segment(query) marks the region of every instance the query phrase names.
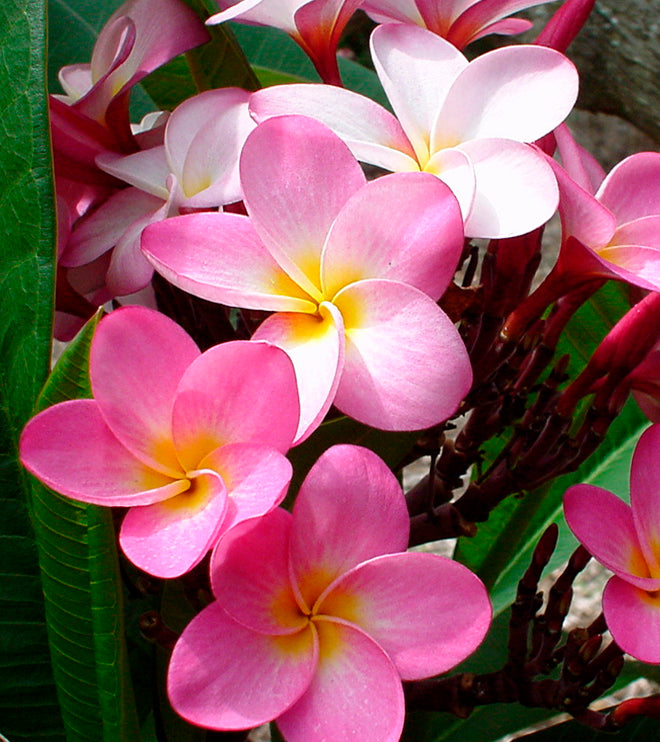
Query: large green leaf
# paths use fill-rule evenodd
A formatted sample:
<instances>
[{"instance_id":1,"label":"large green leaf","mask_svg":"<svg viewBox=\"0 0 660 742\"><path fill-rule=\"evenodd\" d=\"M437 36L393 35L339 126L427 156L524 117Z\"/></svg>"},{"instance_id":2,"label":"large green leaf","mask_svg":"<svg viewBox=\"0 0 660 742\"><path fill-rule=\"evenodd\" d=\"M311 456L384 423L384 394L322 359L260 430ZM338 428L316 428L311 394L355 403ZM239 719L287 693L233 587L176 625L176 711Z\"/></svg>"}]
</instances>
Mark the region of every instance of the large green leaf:
<instances>
[{"instance_id":1,"label":"large green leaf","mask_svg":"<svg viewBox=\"0 0 660 742\"><path fill-rule=\"evenodd\" d=\"M33 515L42 572L50 643L61 708L68 739L78 742L113 742L117 740L140 740L126 652L122 588L119 571L111 509L76 502L52 492L35 481L33 488ZM98 315L91 319L61 357L39 398L40 409L68 399L92 396L87 371L90 345L98 320Z\"/></svg>"},{"instance_id":2,"label":"large green leaf","mask_svg":"<svg viewBox=\"0 0 660 742\"><path fill-rule=\"evenodd\" d=\"M17 461L17 437L31 413L36 395L48 374L54 277L54 221L45 85L45 10L43 0L5 0L0 6L0 180L0 321L0 730L12 740L41 740L53 742L64 737L50 664L35 540L28 515L27 478Z\"/></svg>"}]
</instances>

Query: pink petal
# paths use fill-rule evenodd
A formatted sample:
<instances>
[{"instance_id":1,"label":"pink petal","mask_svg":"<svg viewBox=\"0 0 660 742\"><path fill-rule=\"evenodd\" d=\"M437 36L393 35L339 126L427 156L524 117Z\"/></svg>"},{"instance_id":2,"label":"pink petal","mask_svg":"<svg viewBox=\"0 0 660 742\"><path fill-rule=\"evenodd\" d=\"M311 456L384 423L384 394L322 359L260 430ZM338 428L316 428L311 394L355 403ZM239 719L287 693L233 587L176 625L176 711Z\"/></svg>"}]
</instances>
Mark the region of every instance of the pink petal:
<instances>
[{"instance_id":1,"label":"pink petal","mask_svg":"<svg viewBox=\"0 0 660 742\"><path fill-rule=\"evenodd\" d=\"M620 577L642 589L660 589L660 579L653 579L649 571L634 524L631 508L610 492L595 486L582 484L569 487L564 496L564 513L567 523L576 537L597 560Z\"/></svg>"},{"instance_id":2,"label":"pink petal","mask_svg":"<svg viewBox=\"0 0 660 742\"><path fill-rule=\"evenodd\" d=\"M296 633L307 626L308 620L296 602L289 578L289 537L291 526L291 514L279 508L261 518L240 524L222 537L213 552L211 564L211 579L214 593L219 603L235 621L254 631L264 634L280 635Z\"/></svg>"},{"instance_id":3,"label":"pink petal","mask_svg":"<svg viewBox=\"0 0 660 742\"><path fill-rule=\"evenodd\" d=\"M459 204L464 222L467 222L471 213L475 198L476 186L475 170L468 155L456 148L446 148L433 154L426 166L425 171L434 174L439 178L451 189Z\"/></svg>"},{"instance_id":4,"label":"pink petal","mask_svg":"<svg viewBox=\"0 0 660 742\"><path fill-rule=\"evenodd\" d=\"M552 159L548 157L547 161L552 168L558 183L560 195L559 209L562 222L563 241L572 236L584 245L596 247L607 244L612 238L616 227L616 221L612 212L600 203L590 192L579 185L569 176L568 172Z\"/></svg>"},{"instance_id":5,"label":"pink petal","mask_svg":"<svg viewBox=\"0 0 660 742\"><path fill-rule=\"evenodd\" d=\"M287 355L278 348L263 342L234 341L211 347L191 364L179 383L173 410L173 435L178 456L185 469L195 469L206 456L220 446L230 443L247 443L264 444L285 453L290 446L297 427L299 414L298 397L293 366Z\"/></svg>"},{"instance_id":6,"label":"pink petal","mask_svg":"<svg viewBox=\"0 0 660 742\"><path fill-rule=\"evenodd\" d=\"M311 434L322 421L333 401L343 367L344 345L344 330L341 315L331 303L323 302L316 314L280 313L272 315L261 324L252 339L266 341L283 349L293 363L300 402L300 417L294 443L299 443Z\"/></svg>"},{"instance_id":7,"label":"pink petal","mask_svg":"<svg viewBox=\"0 0 660 742\"><path fill-rule=\"evenodd\" d=\"M512 18L506 18L486 26L477 31L468 39L466 43L470 43L491 34L506 36L521 34L533 27L533 22L524 19ZM463 48L461 44L455 41L451 41L459 48ZM455 37L451 36L448 40L452 40ZM545 3L545 0L540 1Z\"/></svg>"},{"instance_id":8,"label":"pink petal","mask_svg":"<svg viewBox=\"0 0 660 742\"><path fill-rule=\"evenodd\" d=\"M201 213L172 218L147 228L142 235L142 250L157 271L173 284L192 294L215 302L244 308L277 311L314 311L315 307L306 293L288 277L267 251L248 218L234 214Z\"/></svg>"},{"instance_id":9,"label":"pink petal","mask_svg":"<svg viewBox=\"0 0 660 742\"><path fill-rule=\"evenodd\" d=\"M465 225L466 236L488 238L504 238L526 233L548 221L556 210L559 198L557 184L551 168L535 150L526 145L504 139L481 139L462 143L459 149L468 156L474 169L476 191L472 209Z\"/></svg>"},{"instance_id":10,"label":"pink petal","mask_svg":"<svg viewBox=\"0 0 660 742\"><path fill-rule=\"evenodd\" d=\"M253 23L259 25L271 26L292 33L296 31L293 19L293 9L301 4L296 0L292 3L288 2L283 3L279 0L241 0L237 3L230 0L219 0L218 5L222 8L221 12L214 14L205 22L210 26L234 19L240 22Z\"/></svg>"},{"instance_id":11,"label":"pink petal","mask_svg":"<svg viewBox=\"0 0 660 742\"><path fill-rule=\"evenodd\" d=\"M424 21L418 8L419 0L370 0L363 3L361 7L376 23L381 24L390 22L411 23L422 26L424 26Z\"/></svg>"},{"instance_id":12,"label":"pink petal","mask_svg":"<svg viewBox=\"0 0 660 742\"><path fill-rule=\"evenodd\" d=\"M644 432L638 442L632 459L630 493L633 520L647 561L654 576L660 577L660 467L658 459L660 448L660 425L653 425Z\"/></svg>"},{"instance_id":13,"label":"pink petal","mask_svg":"<svg viewBox=\"0 0 660 742\"><path fill-rule=\"evenodd\" d=\"M611 245L644 246L660 250L660 213L653 215L639 218L633 221L625 223L619 226L612 237Z\"/></svg>"},{"instance_id":14,"label":"pink petal","mask_svg":"<svg viewBox=\"0 0 660 742\"><path fill-rule=\"evenodd\" d=\"M185 371L201 353L189 335L172 320L157 312L141 307L132 306L116 310L102 320L93 339L90 355L90 375L93 392L101 413L108 426L127 449L149 466L177 479L183 473L172 442L172 411L176 389Z\"/></svg>"},{"instance_id":15,"label":"pink petal","mask_svg":"<svg viewBox=\"0 0 660 742\"><path fill-rule=\"evenodd\" d=\"M422 170L432 152L429 148L429 136L444 101L454 81L467 64L465 57L448 42L427 30L414 26L399 24L388 24L376 28L371 37L372 56L376 70L390 102L405 132L412 143Z\"/></svg>"},{"instance_id":16,"label":"pink petal","mask_svg":"<svg viewBox=\"0 0 660 742\"><path fill-rule=\"evenodd\" d=\"M310 742L314 740L339 740L358 739L362 742L398 742L402 730L404 715L404 702L400 678L390 660L379 646L357 628L338 621L322 619L315 622L319 635L320 653L319 664L309 687L299 700L276 720L287 742Z\"/></svg>"},{"instance_id":17,"label":"pink petal","mask_svg":"<svg viewBox=\"0 0 660 742\"><path fill-rule=\"evenodd\" d=\"M368 449L351 445L336 445L325 451L309 471L301 487L293 509L294 518L291 539L291 559L292 571L303 600L310 608L326 587L336 578L361 562L376 556L406 550L409 532L409 520L401 488L396 479L381 459Z\"/></svg>"},{"instance_id":18,"label":"pink petal","mask_svg":"<svg viewBox=\"0 0 660 742\"><path fill-rule=\"evenodd\" d=\"M331 297L349 283L368 278L383 278L397 280L415 286L437 300L442 294L453 277L464 243L460 208L449 188L428 173L402 173L376 179L363 187L348 201L332 226L322 258L322 279L324 296ZM396 212L400 216L394 223L390 217Z\"/></svg>"},{"instance_id":19,"label":"pink petal","mask_svg":"<svg viewBox=\"0 0 660 742\"><path fill-rule=\"evenodd\" d=\"M463 565L438 555L423 553L406 553L382 556L361 564L332 584L319 605L318 612L341 618L359 626L386 651L403 679L417 679L445 672L466 658L479 646L489 628L492 612L488 594L482 582Z\"/></svg>"},{"instance_id":20,"label":"pink petal","mask_svg":"<svg viewBox=\"0 0 660 742\"><path fill-rule=\"evenodd\" d=\"M603 610L607 624L615 641L623 650L642 662L653 664L660 664L660 598L657 592L648 592L615 576L606 585L603 595Z\"/></svg>"},{"instance_id":21,"label":"pink petal","mask_svg":"<svg viewBox=\"0 0 660 742\"><path fill-rule=\"evenodd\" d=\"M190 479L190 489L174 497L151 505L131 508L125 516L120 530L119 541L123 551L132 562L147 573L164 578L172 578L180 576L199 563L216 541L224 518L227 504L226 489L221 477L214 472L199 472Z\"/></svg>"},{"instance_id":22,"label":"pink petal","mask_svg":"<svg viewBox=\"0 0 660 742\"><path fill-rule=\"evenodd\" d=\"M78 221L67 243L65 253L61 256L60 264L67 267L79 266L90 262L114 247L131 224L162 206L162 199L143 192L136 188L126 188L114 194L98 208Z\"/></svg>"},{"instance_id":23,"label":"pink petal","mask_svg":"<svg viewBox=\"0 0 660 742\"><path fill-rule=\"evenodd\" d=\"M656 291L660 290L660 248L652 248L635 245L615 245L610 247L602 248L597 251L597 256L607 264L613 274L634 285L640 286L645 289Z\"/></svg>"},{"instance_id":24,"label":"pink petal","mask_svg":"<svg viewBox=\"0 0 660 742\"><path fill-rule=\"evenodd\" d=\"M320 301L320 263L321 251L331 224L349 197L366 182L359 165L344 143L324 125L308 117L284 116L266 120L248 137L241 158L240 168L246 206L257 232L272 255L287 273L304 289Z\"/></svg>"},{"instance_id":25,"label":"pink petal","mask_svg":"<svg viewBox=\"0 0 660 742\"><path fill-rule=\"evenodd\" d=\"M560 124L553 132L564 169L579 186L591 194L595 193L599 185L605 177L605 172L595 158L585 149L576 142L566 124Z\"/></svg>"},{"instance_id":26,"label":"pink petal","mask_svg":"<svg viewBox=\"0 0 660 742\"><path fill-rule=\"evenodd\" d=\"M528 21L520 19L510 19L504 22L503 27L497 22L509 15L523 9L541 4L546 0L477 0L464 10L452 25L448 38L457 48L462 48L470 42L490 32L514 34L527 30L532 24Z\"/></svg>"},{"instance_id":27,"label":"pink petal","mask_svg":"<svg viewBox=\"0 0 660 742\"><path fill-rule=\"evenodd\" d=\"M69 103L73 102L81 97L92 87L93 83L91 75L91 68L89 64L75 64L62 67L57 74L59 82L69 99Z\"/></svg>"},{"instance_id":28,"label":"pink petal","mask_svg":"<svg viewBox=\"0 0 660 742\"><path fill-rule=\"evenodd\" d=\"M223 532L246 519L262 516L281 503L286 493L292 474L291 464L285 456L273 448L266 446L240 443L234 444L230 443L217 449L206 457L201 463L200 468L213 470L220 474L227 490L228 498L228 507L222 527Z\"/></svg>"},{"instance_id":29,"label":"pink petal","mask_svg":"<svg viewBox=\"0 0 660 742\"><path fill-rule=\"evenodd\" d=\"M96 159L97 165L104 171L125 182L162 200L167 200L169 195L166 183L167 178L170 173L170 167L166 159L164 146L162 145L153 148L122 156L111 153L100 154Z\"/></svg>"},{"instance_id":30,"label":"pink petal","mask_svg":"<svg viewBox=\"0 0 660 742\"><path fill-rule=\"evenodd\" d=\"M461 72L447 95L431 140L432 152L442 147L445 140L452 140L452 144L473 139L501 138L524 142L532 142L546 134L563 121L570 111L577 97L578 77L574 65L560 53L545 47L520 45L501 48L476 58Z\"/></svg>"},{"instance_id":31,"label":"pink petal","mask_svg":"<svg viewBox=\"0 0 660 742\"><path fill-rule=\"evenodd\" d=\"M30 420L23 431L20 441L20 454L23 465L46 485L56 491L80 501L109 506L126 506L148 504L176 495L184 489L185 485L150 468L133 456L114 436L99 413L98 406L94 400L72 400L48 408Z\"/></svg>"},{"instance_id":32,"label":"pink petal","mask_svg":"<svg viewBox=\"0 0 660 742\"><path fill-rule=\"evenodd\" d=\"M643 217L660 214L660 152L641 152L626 158L613 168L601 185L596 195L599 201L615 215L618 225Z\"/></svg>"},{"instance_id":33,"label":"pink petal","mask_svg":"<svg viewBox=\"0 0 660 742\"><path fill-rule=\"evenodd\" d=\"M318 644L315 631L308 629L291 636L272 636L251 631L230 618L217 603L213 603L196 616L188 625L174 647L168 670L168 696L176 712L191 723L215 730L249 729L275 718L292 705L308 688L318 661Z\"/></svg>"},{"instance_id":34,"label":"pink petal","mask_svg":"<svg viewBox=\"0 0 660 742\"><path fill-rule=\"evenodd\" d=\"M176 176L186 197L185 205L189 207L211 207L234 202L241 199L241 190L238 172L239 154L247 136L255 125L249 115L247 105L250 95L247 91L236 88L224 88L206 91L187 100L175 109L168 122L165 134L165 146L172 171Z\"/></svg>"},{"instance_id":35,"label":"pink petal","mask_svg":"<svg viewBox=\"0 0 660 742\"><path fill-rule=\"evenodd\" d=\"M426 428L441 422L453 414L470 387L472 378L471 368L467 353L455 327L434 301L414 287L394 281L366 280L350 285L335 297L334 302L344 318L346 341L344 369L335 400L335 405L346 414L369 425L386 430L413 430Z\"/></svg>"},{"instance_id":36,"label":"pink petal","mask_svg":"<svg viewBox=\"0 0 660 742\"><path fill-rule=\"evenodd\" d=\"M288 114L298 114L314 118L326 125L342 139L358 159L392 171L414 171L419 169L414 151L398 120L387 110L367 97L332 85L302 84L270 86L252 94L250 101L250 110L255 119L260 122L270 117Z\"/></svg>"}]
</instances>

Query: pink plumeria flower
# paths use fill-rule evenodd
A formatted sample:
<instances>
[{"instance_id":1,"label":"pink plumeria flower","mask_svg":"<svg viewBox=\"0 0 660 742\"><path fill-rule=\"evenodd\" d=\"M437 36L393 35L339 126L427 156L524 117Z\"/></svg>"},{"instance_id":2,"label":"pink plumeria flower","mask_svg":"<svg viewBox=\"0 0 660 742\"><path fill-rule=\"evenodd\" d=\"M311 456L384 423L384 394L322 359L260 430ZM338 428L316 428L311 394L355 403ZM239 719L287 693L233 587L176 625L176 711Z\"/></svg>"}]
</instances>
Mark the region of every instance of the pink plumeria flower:
<instances>
[{"instance_id":1,"label":"pink plumeria flower","mask_svg":"<svg viewBox=\"0 0 660 742\"><path fill-rule=\"evenodd\" d=\"M511 14L523 9L541 4L548 0L368 0L360 6L376 23L401 23L418 25L446 39L460 50L470 43L489 34L512 35L527 31L533 24L528 20L516 18L506 18Z\"/></svg>"},{"instance_id":2,"label":"pink plumeria flower","mask_svg":"<svg viewBox=\"0 0 660 742\"><path fill-rule=\"evenodd\" d=\"M526 233L547 221L556 209L558 198L556 181L549 165L526 143L534 141L558 126L571 109L577 94L577 73L571 62L552 49L530 46L508 47L490 52L470 62L448 42L425 29L401 24L390 24L375 28L371 38L372 55L380 79L397 117L373 101L351 91L320 85L283 85L265 89L254 94L249 107L257 120L292 112L320 119L345 141L358 159L395 172L420 171L431 172L449 185L461 205L467 237L502 238Z\"/></svg>"},{"instance_id":3,"label":"pink plumeria flower","mask_svg":"<svg viewBox=\"0 0 660 742\"><path fill-rule=\"evenodd\" d=\"M157 270L175 285L202 298L229 305L276 312L264 321L253 337L274 343L288 352L295 366L301 400L301 419L296 441L306 437L321 421L332 403L346 414L375 427L391 430L419 430L444 420L454 412L471 384L471 369L466 350L453 324L436 303L452 278L463 243L460 210L448 187L428 174L413 173L390 176L367 183L359 165L345 145L322 124L303 116L276 117L260 125L248 138L241 157L241 178L248 217L232 214L193 214L150 225L143 234L142 248Z\"/></svg>"},{"instance_id":4,"label":"pink plumeria flower","mask_svg":"<svg viewBox=\"0 0 660 742\"><path fill-rule=\"evenodd\" d=\"M149 224L192 209L209 209L239 201L242 197L238 169L239 155L245 139L255 125L248 112L249 93L236 87L205 91L185 101L172 112L165 127L163 144L128 155L106 153L97 157L96 162L102 170L132 186L117 192L98 208L75 226L59 264L74 267L89 263L112 248L112 255L105 278L111 296L121 296L134 293L149 284L154 270L140 251L140 237L143 229Z\"/></svg>"},{"instance_id":5,"label":"pink plumeria flower","mask_svg":"<svg viewBox=\"0 0 660 742\"><path fill-rule=\"evenodd\" d=\"M596 190L594 186L596 171L589 161L581 159L579 150L569 150L563 135L558 140L562 145L561 151L566 169L551 160L560 188L560 213L562 221L562 247L555 272L571 279L600 276L623 280L646 289L660 291L660 152L643 152L632 155L615 166Z\"/></svg>"},{"instance_id":6,"label":"pink plumeria flower","mask_svg":"<svg viewBox=\"0 0 660 742\"><path fill-rule=\"evenodd\" d=\"M190 337L168 317L143 307L128 307L114 311L100 322L91 346L90 377L94 398L60 403L41 412L27 424L20 441L21 460L28 470L54 490L73 499L98 505L129 507L118 536L124 553L140 568L158 577L175 577L191 569L229 528L242 521L268 512L282 500L291 476L291 466L283 454L289 449L298 421L298 404L293 367L284 352L268 344L239 341L222 344L201 353Z\"/></svg>"},{"instance_id":7,"label":"pink plumeria flower","mask_svg":"<svg viewBox=\"0 0 660 742\"><path fill-rule=\"evenodd\" d=\"M660 424L648 428L641 437L633 454L630 483L630 507L609 491L590 485L575 485L569 488L564 497L564 510L566 519L575 536L599 562L614 573L603 592L603 609L606 621L614 639L622 649L641 661L660 665L660 458Z\"/></svg>"},{"instance_id":8,"label":"pink plumeria flower","mask_svg":"<svg viewBox=\"0 0 660 742\"><path fill-rule=\"evenodd\" d=\"M174 647L168 673L168 693L174 709L191 723L217 730L246 729L274 719L288 742L358 739L362 742L394 742L399 739L405 714L401 680L419 679L449 670L475 650L486 634L492 616L488 595L481 581L465 567L444 557L427 553L405 553L410 528L404 497L395 477L374 453L358 446L340 445L327 450L313 466L303 484L291 514L279 508L261 519L240 525L222 539L211 558L211 579L215 600L191 621Z\"/></svg>"},{"instance_id":9,"label":"pink plumeria flower","mask_svg":"<svg viewBox=\"0 0 660 742\"><path fill-rule=\"evenodd\" d=\"M211 25L230 20L278 28L290 35L308 55L324 82L341 85L336 56L337 47L342 33L349 19L361 4L363 0L242 0L238 2L230 0L217 0L221 11L208 19L207 23Z\"/></svg>"}]
</instances>

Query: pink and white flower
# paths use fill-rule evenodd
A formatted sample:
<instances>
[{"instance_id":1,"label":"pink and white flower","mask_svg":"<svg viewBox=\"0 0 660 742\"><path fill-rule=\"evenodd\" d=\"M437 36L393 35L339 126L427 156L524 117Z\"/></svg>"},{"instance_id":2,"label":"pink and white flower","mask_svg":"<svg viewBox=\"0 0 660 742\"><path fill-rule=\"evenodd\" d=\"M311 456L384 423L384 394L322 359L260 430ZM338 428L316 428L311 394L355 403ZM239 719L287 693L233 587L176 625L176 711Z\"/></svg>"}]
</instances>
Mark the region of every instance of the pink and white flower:
<instances>
[{"instance_id":1,"label":"pink and white flower","mask_svg":"<svg viewBox=\"0 0 660 742\"><path fill-rule=\"evenodd\" d=\"M129 508L118 536L124 553L140 568L159 577L176 577L196 565L224 532L242 521L268 512L282 500L291 476L291 467L284 454L290 446L298 423L298 398L292 365L285 353L269 344L240 341L225 343L201 353L190 337L166 316L140 306L117 309L99 323L90 351L90 375L93 399L72 400L47 408L29 421L20 438L21 461L30 472L55 491L82 502Z\"/></svg>"},{"instance_id":2,"label":"pink and white flower","mask_svg":"<svg viewBox=\"0 0 660 742\"><path fill-rule=\"evenodd\" d=\"M523 234L541 225L553 215L558 203L557 185L549 164L526 143L535 141L559 125L569 112L577 96L578 76L573 64L556 50L537 46L506 47L480 56L471 62L445 40L422 28L400 24L390 24L376 28L371 37L372 58L396 116L365 96L335 87L309 84L275 86L254 93L249 107L258 122L271 116L294 113L310 116L326 124L347 143L358 159L395 172L422 171L432 173L449 185L461 205L467 237L500 238Z\"/></svg>"},{"instance_id":3,"label":"pink and white flower","mask_svg":"<svg viewBox=\"0 0 660 742\"><path fill-rule=\"evenodd\" d=\"M487 592L478 578L465 567L441 556L425 553L404 553L408 543L409 520L402 491L386 465L371 450L342 444L326 451L311 469L300 490L292 514L278 508L262 518L236 527L218 543L211 560L211 579L215 600L190 622L175 645L168 670L168 693L175 711L194 724L217 730L246 729L274 719L288 742L358 738L364 742L397 742L403 725L404 705L401 681L422 678L449 670L478 648L488 628L492 614Z\"/></svg>"},{"instance_id":4,"label":"pink and white flower","mask_svg":"<svg viewBox=\"0 0 660 742\"><path fill-rule=\"evenodd\" d=\"M641 661L660 665L660 469L658 453L660 449L660 425L655 424L643 433L633 455L630 482L630 506L611 493L596 486L582 484L570 487L564 495L564 513L569 526L577 538L598 561L614 573L607 584L603 594L603 610L606 621L614 639L622 649Z\"/></svg>"},{"instance_id":5,"label":"pink and white flower","mask_svg":"<svg viewBox=\"0 0 660 742\"><path fill-rule=\"evenodd\" d=\"M470 387L471 370L467 352L453 324L436 303L451 280L463 245L460 211L450 189L429 174L409 173L389 176L367 183L360 167L346 146L322 124L302 116L273 118L258 127L247 139L241 159L241 178L248 217L224 213L191 214L148 226L143 235L142 247L154 267L172 283L197 296L229 305L275 312L258 329L253 338L274 343L288 352L295 367L301 401L301 418L296 440L306 437L320 423L333 401L341 411L369 425L388 430L417 430L438 423L452 414Z\"/></svg>"}]
</instances>

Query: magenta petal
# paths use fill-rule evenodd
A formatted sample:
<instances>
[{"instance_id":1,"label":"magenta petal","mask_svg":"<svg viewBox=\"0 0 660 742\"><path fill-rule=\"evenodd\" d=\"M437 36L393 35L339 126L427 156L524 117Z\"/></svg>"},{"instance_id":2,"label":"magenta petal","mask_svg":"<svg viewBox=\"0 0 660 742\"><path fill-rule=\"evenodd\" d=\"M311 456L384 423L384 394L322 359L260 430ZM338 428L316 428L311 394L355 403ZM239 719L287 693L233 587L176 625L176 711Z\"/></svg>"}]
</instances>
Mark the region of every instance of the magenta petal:
<instances>
[{"instance_id":1,"label":"magenta petal","mask_svg":"<svg viewBox=\"0 0 660 742\"><path fill-rule=\"evenodd\" d=\"M405 553L382 556L359 565L334 583L319 603L318 612L342 618L360 627L386 651L403 679L418 679L447 671L469 656L480 644L489 629L492 612L488 594L482 582L469 570L461 564L437 555L424 553Z\"/></svg>"},{"instance_id":2,"label":"magenta petal","mask_svg":"<svg viewBox=\"0 0 660 742\"><path fill-rule=\"evenodd\" d=\"M333 301L344 317L346 341L344 370L335 399L336 406L346 414L373 427L386 430L413 430L426 428L441 422L453 414L470 387L472 378L471 366L465 348L455 327L434 301L414 287L394 281L366 280L352 284L340 292Z\"/></svg>"},{"instance_id":3,"label":"magenta petal","mask_svg":"<svg viewBox=\"0 0 660 742\"><path fill-rule=\"evenodd\" d=\"M193 724L217 730L248 729L273 719L290 707L309 686L317 664L318 650L316 632L308 629L291 636L272 636L251 631L231 619L217 603L212 603L191 621L175 645L168 669L168 696L177 713Z\"/></svg>"},{"instance_id":4,"label":"magenta petal","mask_svg":"<svg viewBox=\"0 0 660 742\"><path fill-rule=\"evenodd\" d=\"M300 417L294 443L299 443L310 435L322 421L333 401L343 367L344 343L342 318L336 307L325 301L320 307L317 314L279 313L270 316L259 326L252 339L266 341L283 349L292 361L295 371L300 403Z\"/></svg>"},{"instance_id":5,"label":"magenta petal","mask_svg":"<svg viewBox=\"0 0 660 742\"><path fill-rule=\"evenodd\" d=\"M319 634L320 654L319 665L309 687L299 701L278 718L277 724L288 742L311 742L315 740L342 740L357 739L361 742L398 742L402 730L404 715L404 702L401 681L389 658L375 642L356 627L335 620L317 620L316 625Z\"/></svg>"},{"instance_id":6,"label":"magenta petal","mask_svg":"<svg viewBox=\"0 0 660 742\"><path fill-rule=\"evenodd\" d=\"M188 369L182 378L177 391L173 412L173 434L177 453L185 469L196 469L207 455L220 446L229 443L255 443L270 446L284 453L290 447L298 424L299 412L298 396L294 370L290 360L281 349L263 342L234 341L215 346L204 352Z\"/></svg>"},{"instance_id":7,"label":"magenta petal","mask_svg":"<svg viewBox=\"0 0 660 742\"><path fill-rule=\"evenodd\" d=\"M214 594L219 604L238 622L244 626L260 633L281 635L294 633L305 627L308 621L296 602L289 575L289 537L292 523L290 513L279 508L260 518L240 524L222 537L214 550L211 561L211 580Z\"/></svg>"},{"instance_id":8,"label":"magenta petal","mask_svg":"<svg viewBox=\"0 0 660 742\"><path fill-rule=\"evenodd\" d=\"M321 273L324 294L329 297L350 283L367 278L383 278L400 281L415 286L435 300L441 296L454 274L464 241L460 208L450 189L429 173L400 173L376 179L367 184L349 199L332 226L323 254ZM394 212L400 215L394 222L390 217Z\"/></svg>"},{"instance_id":9,"label":"magenta petal","mask_svg":"<svg viewBox=\"0 0 660 742\"><path fill-rule=\"evenodd\" d=\"M633 585L623 579L613 576L605 587L602 600L605 619L615 641L623 650L642 662L653 664L660 664L660 595L656 592L648 592Z\"/></svg>"},{"instance_id":10,"label":"magenta petal","mask_svg":"<svg viewBox=\"0 0 660 742\"><path fill-rule=\"evenodd\" d=\"M308 295L293 282L269 254L247 217L235 214L199 213L172 218L150 226L143 232L141 245L143 251L156 270L170 282L191 294L215 302L244 308L277 311L313 311L314 306Z\"/></svg>"},{"instance_id":11,"label":"magenta petal","mask_svg":"<svg viewBox=\"0 0 660 742\"><path fill-rule=\"evenodd\" d=\"M366 559L383 554L405 550L408 542L409 520L401 488L397 480L381 459L368 449L351 445L336 445L325 451L310 470L301 487L293 509L294 519L291 540L291 556L292 572L309 607L332 580Z\"/></svg>"},{"instance_id":12,"label":"magenta petal","mask_svg":"<svg viewBox=\"0 0 660 742\"><path fill-rule=\"evenodd\" d=\"M143 570L158 577L173 578L187 572L201 560L216 541L225 514L227 503L226 489L222 480L215 472L201 472L190 481L190 489L172 498L152 505L130 508L122 523L119 539L122 549L131 561Z\"/></svg>"},{"instance_id":13,"label":"magenta petal","mask_svg":"<svg viewBox=\"0 0 660 742\"><path fill-rule=\"evenodd\" d=\"M633 155L618 163L610 172L601 185L596 195L600 202L614 214L619 224L660 213L660 152L641 152Z\"/></svg>"},{"instance_id":14,"label":"magenta petal","mask_svg":"<svg viewBox=\"0 0 660 742\"><path fill-rule=\"evenodd\" d=\"M200 464L200 468L213 470L221 474L229 498L227 511L222 527L223 532L244 520L264 515L278 505L283 499L292 476L292 466L284 455L272 447L260 445L238 443L234 444L230 443L217 449L206 457Z\"/></svg>"},{"instance_id":15,"label":"magenta petal","mask_svg":"<svg viewBox=\"0 0 660 742\"><path fill-rule=\"evenodd\" d=\"M256 230L273 256L287 273L304 289L319 299L321 251L331 224L349 197L366 182L361 168L345 144L324 125L311 118L299 116L283 116L266 120L251 133L246 142L241 157L240 169L246 207Z\"/></svg>"},{"instance_id":16,"label":"magenta petal","mask_svg":"<svg viewBox=\"0 0 660 742\"><path fill-rule=\"evenodd\" d=\"M121 442L136 456L150 466L171 476L178 477L183 474L172 443L172 410L176 389L185 371L200 354L196 344L182 328L166 316L143 307L131 306L114 311L102 320L93 339L90 355L90 375L93 393L106 423Z\"/></svg>"},{"instance_id":17,"label":"magenta petal","mask_svg":"<svg viewBox=\"0 0 660 742\"><path fill-rule=\"evenodd\" d=\"M660 425L653 425L644 432L638 442L632 459L630 493L633 520L647 561L654 576L660 577L660 466L658 458L660 450Z\"/></svg>"},{"instance_id":18,"label":"magenta petal","mask_svg":"<svg viewBox=\"0 0 660 742\"><path fill-rule=\"evenodd\" d=\"M185 485L152 469L136 458L117 440L103 419L94 400L72 400L48 408L30 420L23 431L20 441L20 454L23 465L45 484L60 493L85 502L109 506L124 506L150 504L180 493Z\"/></svg>"},{"instance_id":19,"label":"magenta petal","mask_svg":"<svg viewBox=\"0 0 660 742\"><path fill-rule=\"evenodd\" d=\"M660 579L652 579L635 529L631 508L610 492L592 485L581 484L570 487L564 495L564 515L570 528L578 539L593 556L606 567L622 578L643 589L660 589Z\"/></svg>"}]
</instances>

